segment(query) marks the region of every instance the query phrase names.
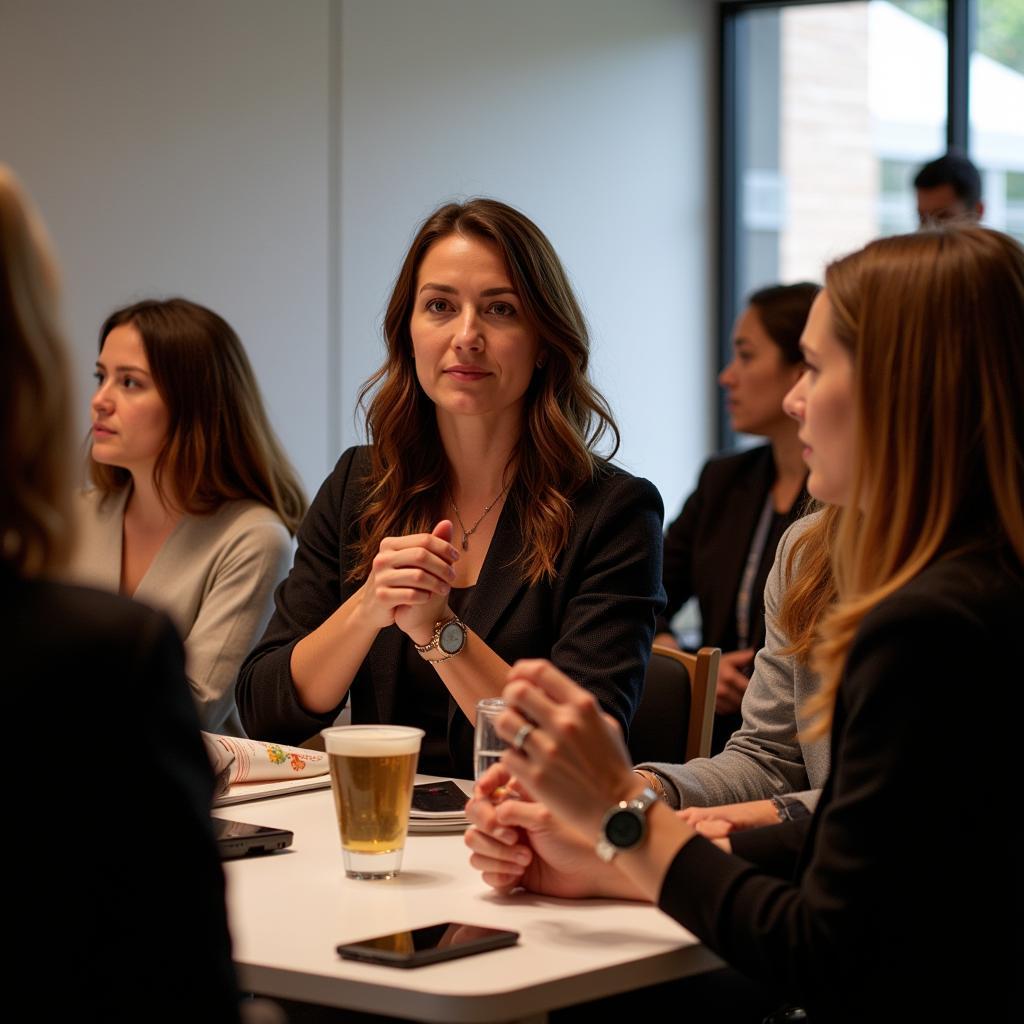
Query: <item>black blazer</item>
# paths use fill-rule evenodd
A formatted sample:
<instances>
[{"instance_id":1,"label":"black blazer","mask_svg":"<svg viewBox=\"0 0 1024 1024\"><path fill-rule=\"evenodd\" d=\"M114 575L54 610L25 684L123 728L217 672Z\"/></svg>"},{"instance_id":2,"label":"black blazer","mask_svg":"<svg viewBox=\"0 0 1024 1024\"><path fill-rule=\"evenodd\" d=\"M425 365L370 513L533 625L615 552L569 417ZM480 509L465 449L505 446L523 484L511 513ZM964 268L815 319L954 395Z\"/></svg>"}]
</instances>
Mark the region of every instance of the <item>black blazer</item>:
<instances>
[{"instance_id":1,"label":"black blazer","mask_svg":"<svg viewBox=\"0 0 1024 1024\"><path fill-rule=\"evenodd\" d=\"M523 541L515 500L506 501L477 583L460 616L507 663L526 657L547 657L598 697L603 707L627 728L638 703L652 640L655 616L664 600L661 584L661 499L653 484L606 465L597 480L574 497L574 524L567 546L557 561L557 579L530 587L521 577L516 562ZM291 651L297 641L322 624L361 584L344 580L369 466L368 448L346 450L317 495L299 531L295 566L275 594L276 610L261 641L242 665L236 695L243 724L250 735L286 743L300 742L333 722L342 706L325 715L311 715L298 702L290 672ZM396 626L381 630L350 689L354 723L393 722L406 638ZM471 778L472 727L450 699L448 742L454 762Z\"/></svg>"},{"instance_id":2,"label":"black blazer","mask_svg":"<svg viewBox=\"0 0 1024 1024\"><path fill-rule=\"evenodd\" d=\"M741 452L713 458L703 466L696 490L688 497L678 518L669 526L664 539L664 582L668 603L657 627L659 632L669 630L669 620L691 596L697 595L702 619L702 643L729 651L737 649L736 607L737 595L758 520L775 478L774 462L769 444ZM767 544L752 587L750 645L755 651L763 647L765 636L763 592L775 553ZM807 504L807 492L803 490L776 532L777 537L802 514Z\"/></svg>"},{"instance_id":3,"label":"black blazer","mask_svg":"<svg viewBox=\"0 0 1024 1024\"><path fill-rule=\"evenodd\" d=\"M183 646L168 618L131 601L89 589L18 579L0 566L0 643L4 652L3 678L17 714L7 719L17 757L7 798L21 807L8 815L17 855L16 886L33 907L13 949L26 952L24 969L8 972L15 986L31 978L31 1000L59 1018L129 1020L144 1017L238 1021L237 991L231 962L222 873L208 818L214 784L185 675ZM61 958L58 985L39 988L39 949L48 949ZM26 936L38 921L44 937L38 946Z\"/></svg>"},{"instance_id":4,"label":"black blazer","mask_svg":"<svg viewBox=\"0 0 1024 1024\"><path fill-rule=\"evenodd\" d=\"M991 734L989 708L994 707L1015 728L1021 709L1020 673L1005 647L1024 622L1024 571L1009 552L989 550L957 555L935 563L864 617L852 646L840 687L831 733L832 769L813 818L733 835L733 857L699 837L682 848L665 879L659 904L740 971L805 1006L812 1021L1008 1020L1008 983L1018 970L1020 879L1015 843L1003 830L1019 801L1019 755L1012 739Z\"/></svg>"}]
</instances>

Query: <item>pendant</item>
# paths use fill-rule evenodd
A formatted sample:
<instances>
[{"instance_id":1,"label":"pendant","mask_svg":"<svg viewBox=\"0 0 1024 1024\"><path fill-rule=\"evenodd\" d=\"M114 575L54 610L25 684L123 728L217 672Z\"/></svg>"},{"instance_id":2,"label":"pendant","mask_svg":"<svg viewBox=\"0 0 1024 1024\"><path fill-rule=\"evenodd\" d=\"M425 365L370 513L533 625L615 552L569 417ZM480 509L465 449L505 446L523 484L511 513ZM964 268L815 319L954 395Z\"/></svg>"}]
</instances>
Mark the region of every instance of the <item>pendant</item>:
<instances>
[{"instance_id":1,"label":"pendant","mask_svg":"<svg viewBox=\"0 0 1024 1024\"><path fill-rule=\"evenodd\" d=\"M468 551L469 541L468 534L464 534L461 544L463 551Z\"/></svg>"}]
</instances>

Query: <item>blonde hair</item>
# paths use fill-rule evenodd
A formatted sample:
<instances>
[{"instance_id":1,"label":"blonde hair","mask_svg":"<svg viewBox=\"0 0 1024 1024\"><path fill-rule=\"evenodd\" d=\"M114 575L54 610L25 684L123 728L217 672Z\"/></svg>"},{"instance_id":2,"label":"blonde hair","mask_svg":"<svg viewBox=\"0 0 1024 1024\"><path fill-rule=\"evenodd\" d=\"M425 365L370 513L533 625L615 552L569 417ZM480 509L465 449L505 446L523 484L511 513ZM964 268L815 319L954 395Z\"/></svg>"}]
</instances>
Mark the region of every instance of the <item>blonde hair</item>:
<instances>
[{"instance_id":1,"label":"blonde hair","mask_svg":"<svg viewBox=\"0 0 1024 1024\"><path fill-rule=\"evenodd\" d=\"M795 656L802 664L809 664L818 638L818 625L837 597L831 562L831 555L841 511L837 506L812 504L807 510L806 515L821 511L793 541L789 548L783 570L785 584L778 614L780 629L790 640L781 653Z\"/></svg>"},{"instance_id":2,"label":"blonde hair","mask_svg":"<svg viewBox=\"0 0 1024 1024\"><path fill-rule=\"evenodd\" d=\"M851 354L854 363L855 445L852 491L858 498L836 515L830 561L838 600L822 619L811 664L822 678L822 689L807 705L818 733L828 728L848 653L861 621L873 608L939 558L971 547L1006 544L1024 566L1024 249L1005 234L974 226L946 226L879 240L829 266L825 277L835 337Z\"/></svg>"},{"instance_id":3,"label":"blonde hair","mask_svg":"<svg viewBox=\"0 0 1024 1024\"><path fill-rule=\"evenodd\" d=\"M69 375L63 335L59 322L57 273L43 225L13 172L0 164L0 447L0 562L26 578L58 571L69 556L72 544L68 453L71 439Z\"/></svg>"}]
</instances>

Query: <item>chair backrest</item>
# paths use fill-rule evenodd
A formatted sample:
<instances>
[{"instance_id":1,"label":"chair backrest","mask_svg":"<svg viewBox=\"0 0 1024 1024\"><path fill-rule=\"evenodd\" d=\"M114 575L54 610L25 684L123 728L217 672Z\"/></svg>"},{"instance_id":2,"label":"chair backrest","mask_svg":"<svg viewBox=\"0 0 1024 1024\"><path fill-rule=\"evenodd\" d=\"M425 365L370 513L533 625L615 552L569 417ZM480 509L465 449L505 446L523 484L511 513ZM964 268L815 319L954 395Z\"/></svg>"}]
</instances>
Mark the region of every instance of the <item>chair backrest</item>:
<instances>
[{"instance_id":1,"label":"chair backrest","mask_svg":"<svg viewBox=\"0 0 1024 1024\"><path fill-rule=\"evenodd\" d=\"M682 763L696 757L706 757L710 754L716 688L720 653L718 648L706 647L693 654L654 644L645 679L644 690L638 710L631 725L628 744L634 763L650 761L657 762Z\"/></svg>"}]
</instances>

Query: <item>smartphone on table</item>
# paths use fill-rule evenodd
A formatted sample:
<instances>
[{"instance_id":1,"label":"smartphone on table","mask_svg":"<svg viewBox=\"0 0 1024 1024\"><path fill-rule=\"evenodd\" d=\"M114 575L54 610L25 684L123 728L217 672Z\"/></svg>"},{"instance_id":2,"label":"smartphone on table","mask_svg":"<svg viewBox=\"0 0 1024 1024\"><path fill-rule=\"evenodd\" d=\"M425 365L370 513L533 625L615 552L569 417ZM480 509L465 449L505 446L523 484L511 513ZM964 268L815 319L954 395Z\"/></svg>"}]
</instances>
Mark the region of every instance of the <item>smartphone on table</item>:
<instances>
[{"instance_id":1,"label":"smartphone on table","mask_svg":"<svg viewBox=\"0 0 1024 1024\"><path fill-rule=\"evenodd\" d=\"M463 790L450 780L436 782L416 784L413 789L412 808L417 812L429 814L449 814L463 811L469 798Z\"/></svg>"},{"instance_id":2,"label":"smartphone on table","mask_svg":"<svg viewBox=\"0 0 1024 1024\"><path fill-rule=\"evenodd\" d=\"M440 924L379 936L358 942L338 945L337 951L342 958L364 962L397 967L409 968L475 954L516 944L519 932L454 922L445 922Z\"/></svg>"},{"instance_id":3,"label":"smartphone on table","mask_svg":"<svg viewBox=\"0 0 1024 1024\"><path fill-rule=\"evenodd\" d=\"M231 821L213 816L212 821L214 833L221 859L232 859L273 852L292 845L294 836L290 830L286 830Z\"/></svg>"}]
</instances>

